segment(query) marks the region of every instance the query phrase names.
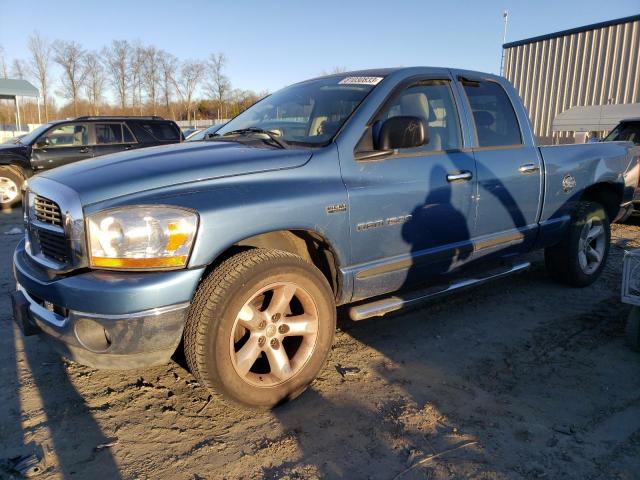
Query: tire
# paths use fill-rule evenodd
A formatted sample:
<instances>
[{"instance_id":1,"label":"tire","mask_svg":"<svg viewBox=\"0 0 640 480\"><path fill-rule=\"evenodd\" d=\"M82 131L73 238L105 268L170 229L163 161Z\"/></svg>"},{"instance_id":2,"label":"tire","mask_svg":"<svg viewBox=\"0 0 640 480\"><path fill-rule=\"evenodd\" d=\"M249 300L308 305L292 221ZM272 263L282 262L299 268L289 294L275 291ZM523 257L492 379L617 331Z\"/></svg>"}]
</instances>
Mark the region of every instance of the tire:
<instances>
[{"instance_id":1,"label":"tire","mask_svg":"<svg viewBox=\"0 0 640 480\"><path fill-rule=\"evenodd\" d=\"M593 202L581 202L575 211L565 238L558 244L545 249L545 261L547 269L551 276L558 280L571 286L584 287L593 283L600 275L606 263L609 251L611 235L610 222L604 209L600 204Z\"/></svg>"},{"instance_id":2,"label":"tire","mask_svg":"<svg viewBox=\"0 0 640 480\"><path fill-rule=\"evenodd\" d=\"M9 207L19 204L22 200L22 195L21 188L25 178L19 174L16 170L10 167L0 167L0 208Z\"/></svg>"},{"instance_id":3,"label":"tire","mask_svg":"<svg viewBox=\"0 0 640 480\"><path fill-rule=\"evenodd\" d=\"M634 350L640 352L640 307L636 307L634 306L631 311L628 318L626 326L626 339L629 346Z\"/></svg>"},{"instance_id":4,"label":"tire","mask_svg":"<svg viewBox=\"0 0 640 480\"><path fill-rule=\"evenodd\" d=\"M333 341L336 322L336 308L332 291L324 275L314 266L296 255L278 250L252 249L235 255L222 263L202 281L195 294L185 326L184 347L187 363L194 376L206 387L237 403L251 407L270 408L294 398L301 394L315 378L326 362Z\"/></svg>"}]
</instances>

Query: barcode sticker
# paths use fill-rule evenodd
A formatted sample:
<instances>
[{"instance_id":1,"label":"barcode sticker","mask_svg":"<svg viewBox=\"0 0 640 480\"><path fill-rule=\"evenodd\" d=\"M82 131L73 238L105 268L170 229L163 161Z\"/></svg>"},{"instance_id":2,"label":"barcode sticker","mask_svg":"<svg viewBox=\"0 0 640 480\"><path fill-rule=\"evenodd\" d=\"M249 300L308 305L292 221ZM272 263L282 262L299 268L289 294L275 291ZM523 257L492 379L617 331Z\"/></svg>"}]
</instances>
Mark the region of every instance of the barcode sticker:
<instances>
[{"instance_id":1,"label":"barcode sticker","mask_svg":"<svg viewBox=\"0 0 640 480\"><path fill-rule=\"evenodd\" d=\"M372 85L376 85L383 80L383 77L346 77L338 83L343 85L348 84L357 84Z\"/></svg>"}]
</instances>

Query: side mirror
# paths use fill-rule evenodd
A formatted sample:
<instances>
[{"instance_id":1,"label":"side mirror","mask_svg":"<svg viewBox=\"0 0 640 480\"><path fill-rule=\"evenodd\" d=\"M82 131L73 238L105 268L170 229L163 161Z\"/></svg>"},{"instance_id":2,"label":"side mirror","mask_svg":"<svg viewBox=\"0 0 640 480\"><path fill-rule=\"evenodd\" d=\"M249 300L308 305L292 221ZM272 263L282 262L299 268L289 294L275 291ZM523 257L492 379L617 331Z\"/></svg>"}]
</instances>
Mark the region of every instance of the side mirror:
<instances>
[{"instance_id":1,"label":"side mirror","mask_svg":"<svg viewBox=\"0 0 640 480\"><path fill-rule=\"evenodd\" d=\"M396 149L418 147L429 143L428 127L426 121L420 117L410 116L396 116L388 119L383 123L377 136L376 150L392 150Z\"/></svg>"},{"instance_id":2,"label":"side mirror","mask_svg":"<svg viewBox=\"0 0 640 480\"><path fill-rule=\"evenodd\" d=\"M45 137L44 138L37 139L39 140L35 143L35 147L38 148L45 148L51 145L49 138Z\"/></svg>"}]
</instances>

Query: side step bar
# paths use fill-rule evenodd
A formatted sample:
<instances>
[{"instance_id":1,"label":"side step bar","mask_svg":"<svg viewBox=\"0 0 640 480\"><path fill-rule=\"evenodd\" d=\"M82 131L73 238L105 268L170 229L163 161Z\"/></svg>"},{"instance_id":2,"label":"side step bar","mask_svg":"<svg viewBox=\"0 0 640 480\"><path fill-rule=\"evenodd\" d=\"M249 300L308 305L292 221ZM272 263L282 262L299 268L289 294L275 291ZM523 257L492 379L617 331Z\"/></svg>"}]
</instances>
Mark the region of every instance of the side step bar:
<instances>
[{"instance_id":1,"label":"side step bar","mask_svg":"<svg viewBox=\"0 0 640 480\"><path fill-rule=\"evenodd\" d=\"M469 287L482 284L529 268L530 262L523 262L509 267L490 271L486 275L472 278L458 280L450 284L431 287L421 290L406 293L402 297L395 295L368 303L352 306L349 310L349 316L354 321L358 321L373 317L378 317L429 300Z\"/></svg>"}]
</instances>

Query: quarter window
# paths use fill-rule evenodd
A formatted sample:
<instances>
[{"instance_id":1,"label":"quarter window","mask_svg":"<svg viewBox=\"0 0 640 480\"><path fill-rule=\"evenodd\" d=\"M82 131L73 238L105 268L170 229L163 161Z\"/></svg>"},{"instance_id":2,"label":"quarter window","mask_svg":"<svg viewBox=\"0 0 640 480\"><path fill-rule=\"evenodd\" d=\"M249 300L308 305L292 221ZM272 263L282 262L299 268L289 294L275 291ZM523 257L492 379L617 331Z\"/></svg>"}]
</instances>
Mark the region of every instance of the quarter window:
<instances>
[{"instance_id":1,"label":"quarter window","mask_svg":"<svg viewBox=\"0 0 640 480\"><path fill-rule=\"evenodd\" d=\"M140 125L144 130L158 140L163 141L180 141L180 132L173 125L165 123L145 123Z\"/></svg>"},{"instance_id":2,"label":"quarter window","mask_svg":"<svg viewBox=\"0 0 640 480\"><path fill-rule=\"evenodd\" d=\"M391 103L378 119L383 121L396 116L411 116L418 117L424 120L428 126L429 138L429 143L420 149L430 151L454 150L462 147L459 119L449 82L445 80L424 80L412 85L401 92Z\"/></svg>"},{"instance_id":3,"label":"quarter window","mask_svg":"<svg viewBox=\"0 0 640 480\"><path fill-rule=\"evenodd\" d=\"M497 82L481 81L465 81L462 84L471 108L477 133L478 142L480 147L489 147L511 145L520 145L522 141L520 130L516 115L510 100L504 89Z\"/></svg>"}]
</instances>

